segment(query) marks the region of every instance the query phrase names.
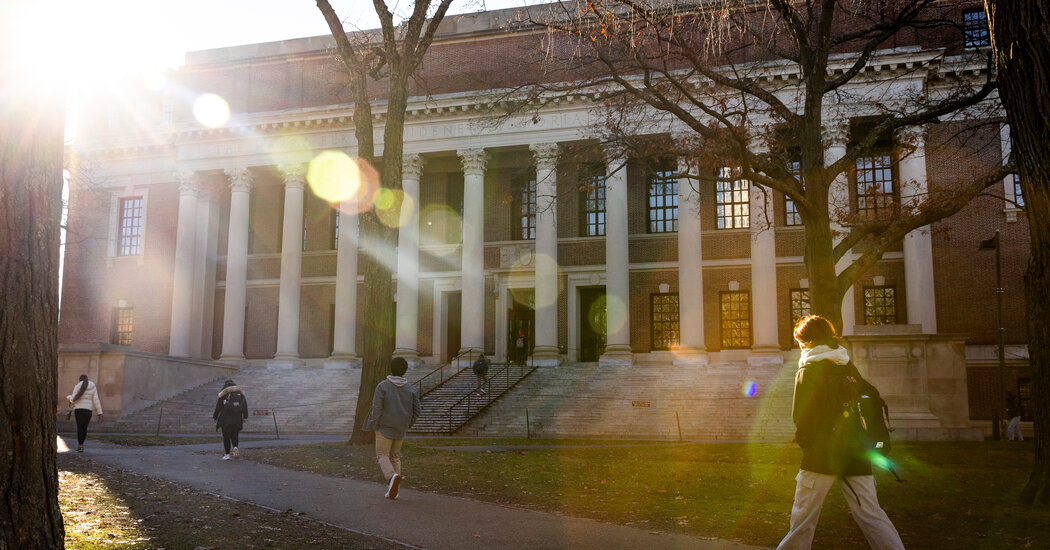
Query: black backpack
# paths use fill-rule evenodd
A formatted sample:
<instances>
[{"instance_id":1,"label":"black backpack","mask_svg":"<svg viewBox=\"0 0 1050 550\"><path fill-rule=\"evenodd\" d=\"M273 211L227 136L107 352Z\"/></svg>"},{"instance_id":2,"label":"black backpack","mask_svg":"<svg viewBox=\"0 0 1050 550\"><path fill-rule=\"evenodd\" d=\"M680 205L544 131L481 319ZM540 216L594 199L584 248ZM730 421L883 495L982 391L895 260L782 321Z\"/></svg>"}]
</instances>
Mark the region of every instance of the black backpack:
<instances>
[{"instance_id":1,"label":"black backpack","mask_svg":"<svg viewBox=\"0 0 1050 550\"><path fill-rule=\"evenodd\" d=\"M850 419L850 434L854 447L864 453L874 464L891 472L898 481L902 481L892 464L887 460L879 458L888 455L892 447L890 432L895 431L890 423L887 405L875 387L858 375L846 374L843 381L843 417ZM856 372L856 368L852 367L851 371Z\"/></svg>"},{"instance_id":2,"label":"black backpack","mask_svg":"<svg viewBox=\"0 0 1050 550\"><path fill-rule=\"evenodd\" d=\"M243 417L246 412L246 403L243 393L239 392L232 392L226 395L223 405L223 410L225 414L231 417Z\"/></svg>"}]
</instances>

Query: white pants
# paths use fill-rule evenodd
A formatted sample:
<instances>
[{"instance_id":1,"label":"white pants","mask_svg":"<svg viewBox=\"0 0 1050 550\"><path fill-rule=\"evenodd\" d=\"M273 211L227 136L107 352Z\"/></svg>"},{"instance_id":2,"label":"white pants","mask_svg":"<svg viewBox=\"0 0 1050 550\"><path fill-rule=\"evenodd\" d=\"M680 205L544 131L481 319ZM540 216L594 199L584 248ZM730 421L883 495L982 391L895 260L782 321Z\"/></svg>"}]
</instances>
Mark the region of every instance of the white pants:
<instances>
[{"instance_id":1,"label":"white pants","mask_svg":"<svg viewBox=\"0 0 1050 550\"><path fill-rule=\"evenodd\" d=\"M1024 440L1020 428L1021 416L1016 416L1011 418L1008 425L1008 439L1011 441L1015 440L1022 441Z\"/></svg>"},{"instance_id":2,"label":"white pants","mask_svg":"<svg viewBox=\"0 0 1050 550\"><path fill-rule=\"evenodd\" d=\"M852 512L854 519L862 531L870 547L875 550L903 550L904 546L894 526L877 502L874 475L852 476L844 478L801 470L796 478L797 486L790 521L790 530L778 546L778 550L787 549L810 549L823 503L833 483L839 479L840 488ZM848 486L842 480L848 481Z\"/></svg>"}]
</instances>

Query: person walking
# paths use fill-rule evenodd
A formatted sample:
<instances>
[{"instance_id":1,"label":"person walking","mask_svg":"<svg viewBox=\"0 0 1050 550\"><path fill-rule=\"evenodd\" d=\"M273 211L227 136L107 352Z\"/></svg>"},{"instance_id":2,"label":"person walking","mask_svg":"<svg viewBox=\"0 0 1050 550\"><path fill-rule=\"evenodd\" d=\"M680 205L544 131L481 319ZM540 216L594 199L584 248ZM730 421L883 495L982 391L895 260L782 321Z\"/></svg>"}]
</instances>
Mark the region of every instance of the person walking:
<instances>
[{"instance_id":1,"label":"person walking","mask_svg":"<svg viewBox=\"0 0 1050 550\"><path fill-rule=\"evenodd\" d=\"M241 389L233 381L228 379L224 383L222 389L219 393L213 414L213 419L217 431L222 429L224 454L221 460L240 459L239 446L239 433L248 417L248 409L246 397Z\"/></svg>"},{"instance_id":2,"label":"person walking","mask_svg":"<svg viewBox=\"0 0 1050 550\"><path fill-rule=\"evenodd\" d=\"M1007 432L1010 441L1024 441L1020 426L1022 411L1017 398L1014 392L1006 391L1006 415L1009 420Z\"/></svg>"},{"instance_id":3,"label":"person walking","mask_svg":"<svg viewBox=\"0 0 1050 550\"><path fill-rule=\"evenodd\" d=\"M523 364L527 362L527 355L525 337L524 332L520 332L518 336L515 343L516 355L516 363Z\"/></svg>"},{"instance_id":4,"label":"person walking","mask_svg":"<svg viewBox=\"0 0 1050 550\"><path fill-rule=\"evenodd\" d=\"M790 517L790 529L778 546L778 550L807 549L811 547L823 503L832 485L837 481L857 523L871 548L878 550L902 550L904 546L897 531L879 504L870 460L863 449L853 443L853 420L844 414L841 388L847 376L853 377L864 389L877 395L875 388L862 378L844 348L840 346L833 326L825 317L810 315L799 320L794 329L794 336L802 349L795 380L792 415L796 430L795 441L802 449L801 469L796 477L797 485Z\"/></svg>"},{"instance_id":5,"label":"person walking","mask_svg":"<svg viewBox=\"0 0 1050 550\"><path fill-rule=\"evenodd\" d=\"M402 480L400 452L406 432L422 413L420 399L415 387L408 383L404 376L408 367L407 361L401 357L394 357L389 364L390 375L376 386L371 409L364 430L375 430L375 443L377 459L387 487L385 498L397 499L400 485Z\"/></svg>"},{"instance_id":6,"label":"person walking","mask_svg":"<svg viewBox=\"0 0 1050 550\"><path fill-rule=\"evenodd\" d=\"M477 395L483 395L485 392L482 387L486 378L489 366L488 360L482 352L472 366L472 370L476 377L478 384Z\"/></svg>"},{"instance_id":7,"label":"person walking","mask_svg":"<svg viewBox=\"0 0 1050 550\"><path fill-rule=\"evenodd\" d=\"M81 374L78 383L74 388L72 393L67 396L70 405L73 409L77 426L77 437L78 443L77 452L83 452L84 443L86 438L88 426L92 418L92 412L97 413L99 422L102 422L103 412L98 395L96 384L90 381L86 374Z\"/></svg>"}]
</instances>

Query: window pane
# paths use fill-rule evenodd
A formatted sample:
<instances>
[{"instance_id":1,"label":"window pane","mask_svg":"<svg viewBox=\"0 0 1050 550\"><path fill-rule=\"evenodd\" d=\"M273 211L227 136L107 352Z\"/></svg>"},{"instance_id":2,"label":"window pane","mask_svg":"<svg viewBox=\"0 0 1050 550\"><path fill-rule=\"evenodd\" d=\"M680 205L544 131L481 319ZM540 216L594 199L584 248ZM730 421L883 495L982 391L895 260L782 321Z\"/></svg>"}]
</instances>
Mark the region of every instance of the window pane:
<instances>
[{"instance_id":1,"label":"window pane","mask_svg":"<svg viewBox=\"0 0 1050 550\"><path fill-rule=\"evenodd\" d=\"M716 208L716 216L717 228L721 229L740 228L748 228L750 224L749 202L750 186L747 180L720 181L715 182ZM720 178L732 178L733 172L732 168L725 167L720 170Z\"/></svg>"},{"instance_id":2,"label":"window pane","mask_svg":"<svg viewBox=\"0 0 1050 550\"><path fill-rule=\"evenodd\" d=\"M663 165L649 170L647 187L648 199L648 209L647 213L649 233L677 232L678 204L678 185L676 171Z\"/></svg>"},{"instance_id":3,"label":"window pane","mask_svg":"<svg viewBox=\"0 0 1050 550\"><path fill-rule=\"evenodd\" d=\"M677 293L668 293L651 295L651 314L652 350L669 350L677 347L679 342L679 302Z\"/></svg>"},{"instance_id":4,"label":"window pane","mask_svg":"<svg viewBox=\"0 0 1050 550\"><path fill-rule=\"evenodd\" d=\"M855 164L856 170L857 207L859 215L866 216L873 216L893 207L895 196L895 184L893 180L892 159L888 153L880 153L873 156L865 157L858 157Z\"/></svg>"},{"instance_id":5,"label":"window pane","mask_svg":"<svg viewBox=\"0 0 1050 550\"><path fill-rule=\"evenodd\" d=\"M720 310L721 344L722 348L729 349L749 348L751 344L750 339L750 294L745 291L720 292Z\"/></svg>"},{"instance_id":6,"label":"window pane","mask_svg":"<svg viewBox=\"0 0 1050 550\"><path fill-rule=\"evenodd\" d=\"M142 210L143 204L142 197L120 199L119 223L118 228L118 255L123 256L141 254L142 218Z\"/></svg>"},{"instance_id":7,"label":"window pane","mask_svg":"<svg viewBox=\"0 0 1050 550\"><path fill-rule=\"evenodd\" d=\"M983 47L990 46L989 27L985 11L982 9L971 9L963 11L964 29L964 43L965 47Z\"/></svg>"},{"instance_id":8,"label":"window pane","mask_svg":"<svg viewBox=\"0 0 1050 550\"><path fill-rule=\"evenodd\" d=\"M896 312L895 287L891 286L877 286L873 287L864 287L864 304L865 324L870 325L883 325L896 324Z\"/></svg>"}]
</instances>

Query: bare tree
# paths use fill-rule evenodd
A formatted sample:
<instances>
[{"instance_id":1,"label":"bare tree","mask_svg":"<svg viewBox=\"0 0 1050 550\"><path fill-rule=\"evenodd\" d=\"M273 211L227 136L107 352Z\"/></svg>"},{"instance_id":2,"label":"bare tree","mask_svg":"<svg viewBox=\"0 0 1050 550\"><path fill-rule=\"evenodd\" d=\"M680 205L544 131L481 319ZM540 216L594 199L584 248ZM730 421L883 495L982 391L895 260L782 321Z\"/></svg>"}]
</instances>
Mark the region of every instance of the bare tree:
<instances>
[{"instance_id":1,"label":"bare tree","mask_svg":"<svg viewBox=\"0 0 1050 550\"><path fill-rule=\"evenodd\" d=\"M401 190L404 120L410 94L410 80L422 61L452 0L415 0L410 15L399 24L384 0L374 0L373 4L380 21L380 30L370 33L357 33L358 42L353 42L328 0L317 0L316 5L325 18L336 42L336 53L346 69L353 99L355 131L359 157L379 169L381 189L396 191ZM361 213L361 241L374 243L367 248L375 254L388 253L388 258L371 258L365 262L364 283L365 287L364 308L368 313L364 318L363 365L351 443L364 444L372 442L374 434L360 429L369 410L376 385L383 379L394 348L394 317L391 309L393 252L397 245L398 232L395 224L384 223L375 207ZM376 158L373 136L373 114L369 85L369 80L386 82L386 108L382 116L384 127L382 157ZM387 219L399 219L403 194L391 193L394 203L385 209Z\"/></svg>"},{"instance_id":2,"label":"bare tree","mask_svg":"<svg viewBox=\"0 0 1050 550\"><path fill-rule=\"evenodd\" d=\"M65 90L52 81L29 82L27 67L12 66L10 55L0 55L0 81L4 81L3 106L0 110L0 465L0 549L39 548L63 548L64 534L58 499L57 453L55 416L56 406L59 236L62 198L62 175Z\"/></svg>"},{"instance_id":3,"label":"bare tree","mask_svg":"<svg viewBox=\"0 0 1050 550\"><path fill-rule=\"evenodd\" d=\"M1003 0L989 0L986 6L1000 83L1000 92L1014 140L1013 152L1019 172L1030 234L1030 256L1025 281L1026 312L1029 359L1032 371L1032 397L1035 410L1035 464L1029 480L1020 497L1024 503L1050 503L1050 153L1046 149L1050 124L1050 8L1046 3Z\"/></svg>"},{"instance_id":4,"label":"bare tree","mask_svg":"<svg viewBox=\"0 0 1050 550\"><path fill-rule=\"evenodd\" d=\"M602 102L605 122L599 133L604 140L632 150L669 152L692 160L687 176L692 182L742 181L781 193L792 202L804 226L811 309L841 325L841 304L846 291L890 249L910 233L956 212L1007 174L1010 167L998 167L947 188L930 188L905 181L894 195L846 184L861 165L888 150L885 169L893 169L922 143L924 126L944 121L960 122L956 140L977 139L981 123L1000 123L990 60L977 49L964 49L957 5L930 0L789 2L784 1L573 0L528 10L530 20L547 28L545 80L563 83L533 85L529 94L586 93ZM872 194L871 208L855 209L857 191Z\"/></svg>"}]
</instances>

